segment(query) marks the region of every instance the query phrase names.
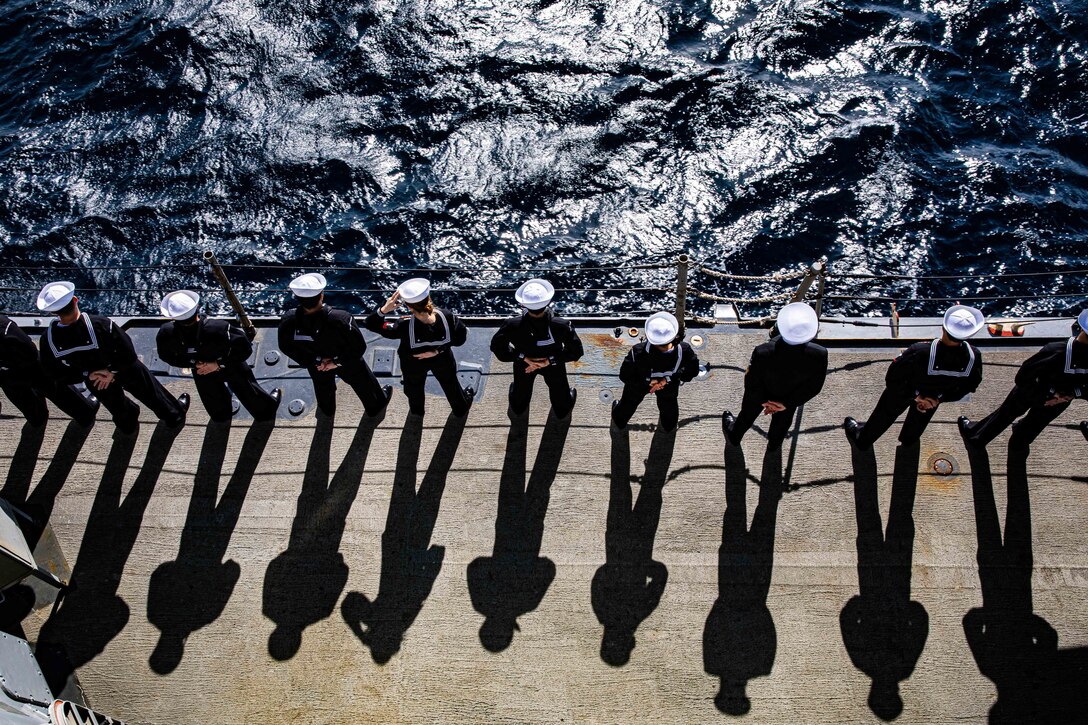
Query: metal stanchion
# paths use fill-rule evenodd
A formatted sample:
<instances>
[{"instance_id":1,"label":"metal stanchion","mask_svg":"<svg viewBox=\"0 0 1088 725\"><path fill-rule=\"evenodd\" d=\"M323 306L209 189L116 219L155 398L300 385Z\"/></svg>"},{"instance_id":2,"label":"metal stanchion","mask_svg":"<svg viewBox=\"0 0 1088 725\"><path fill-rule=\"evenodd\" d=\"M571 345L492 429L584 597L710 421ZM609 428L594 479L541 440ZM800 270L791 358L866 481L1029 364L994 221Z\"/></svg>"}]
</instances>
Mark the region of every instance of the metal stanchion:
<instances>
[{"instance_id":1,"label":"metal stanchion","mask_svg":"<svg viewBox=\"0 0 1088 725\"><path fill-rule=\"evenodd\" d=\"M685 325L688 269L690 259L687 254L681 254L677 259L677 263L676 267L677 271L676 292L675 310L674 314L679 324L679 328L677 339L682 340L685 335Z\"/></svg>"}]
</instances>

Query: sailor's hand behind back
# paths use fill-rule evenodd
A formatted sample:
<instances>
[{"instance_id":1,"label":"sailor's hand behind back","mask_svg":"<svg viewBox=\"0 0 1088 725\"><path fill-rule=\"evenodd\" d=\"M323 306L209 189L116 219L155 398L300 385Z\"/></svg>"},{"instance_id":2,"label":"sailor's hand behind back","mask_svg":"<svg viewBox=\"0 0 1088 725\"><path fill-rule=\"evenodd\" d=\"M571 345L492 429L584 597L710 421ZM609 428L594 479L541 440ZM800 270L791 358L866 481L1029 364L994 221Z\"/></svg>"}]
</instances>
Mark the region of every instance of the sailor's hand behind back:
<instances>
[{"instance_id":1,"label":"sailor's hand behind back","mask_svg":"<svg viewBox=\"0 0 1088 725\"><path fill-rule=\"evenodd\" d=\"M1062 394L1058 394L1048 400L1043 404L1046 406L1051 406L1064 404L1073 400L1073 396Z\"/></svg>"},{"instance_id":2,"label":"sailor's hand behind back","mask_svg":"<svg viewBox=\"0 0 1088 725\"><path fill-rule=\"evenodd\" d=\"M114 380L115 374L108 370L98 370L90 373L89 378L92 386L99 390L105 390Z\"/></svg>"},{"instance_id":3,"label":"sailor's hand behind back","mask_svg":"<svg viewBox=\"0 0 1088 725\"><path fill-rule=\"evenodd\" d=\"M649 392L655 394L666 387L667 381L662 378L657 378L650 381Z\"/></svg>"},{"instance_id":4,"label":"sailor's hand behind back","mask_svg":"<svg viewBox=\"0 0 1088 725\"><path fill-rule=\"evenodd\" d=\"M218 362L197 362L195 369L197 374L202 375L206 375L218 372L221 368Z\"/></svg>"},{"instance_id":5,"label":"sailor's hand behind back","mask_svg":"<svg viewBox=\"0 0 1088 725\"><path fill-rule=\"evenodd\" d=\"M937 408L940 402L938 399L920 395L915 398L916 406L919 411L924 413Z\"/></svg>"},{"instance_id":6,"label":"sailor's hand behind back","mask_svg":"<svg viewBox=\"0 0 1088 725\"><path fill-rule=\"evenodd\" d=\"M767 401L762 403L763 409L763 415L771 415L778 412L784 411L787 408L782 403L775 401Z\"/></svg>"},{"instance_id":7,"label":"sailor's hand behind back","mask_svg":"<svg viewBox=\"0 0 1088 725\"><path fill-rule=\"evenodd\" d=\"M325 372L333 370L337 368L339 365L330 358L324 358L317 366L317 370L321 372Z\"/></svg>"},{"instance_id":8,"label":"sailor's hand behind back","mask_svg":"<svg viewBox=\"0 0 1088 725\"><path fill-rule=\"evenodd\" d=\"M547 358L529 358L525 358L526 368L526 373L530 373L549 366L550 362Z\"/></svg>"},{"instance_id":9,"label":"sailor's hand behind back","mask_svg":"<svg viewBox=\"0 0 1088 725\"><path fill-rule=\"evenodd\" d=\"M434 357L438 354L438 351L430 350L419 353L413 355L414 358L421 360L428 359Z\"/></svg>"}]
</instances>

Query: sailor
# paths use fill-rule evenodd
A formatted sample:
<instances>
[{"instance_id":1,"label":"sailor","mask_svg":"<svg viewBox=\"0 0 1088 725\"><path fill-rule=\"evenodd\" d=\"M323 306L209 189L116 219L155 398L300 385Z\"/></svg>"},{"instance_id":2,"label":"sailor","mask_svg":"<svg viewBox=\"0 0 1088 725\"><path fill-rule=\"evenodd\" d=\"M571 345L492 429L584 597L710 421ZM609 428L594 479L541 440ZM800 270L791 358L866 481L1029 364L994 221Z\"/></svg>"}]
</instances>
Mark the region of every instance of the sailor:
<instances>
[{"instance_id":1,"label":"sailor","mask_svg":"<svg viewBox=\"0 0 1088 725\"><path fill-rule=\"evenodd\" d=\"M499 361L513 362L513 381L510 387L509 398L511 412L520 415L530 404L535 379L539 374L548 386L552 408L558 418L565 418L570 414L576 400L577 390L569 386L566 364L580 359L583 354L583 346L571 322L555 315L551 306L554 295L554 286L544 279L532 279L519 286L514 298L525 309L524 314L505 320L492 338L490 349Z\"/></svg>"},{"instance_id":2,"label":"sailor","mask_svg":"<svg viewBox=\"0 0 1088 725\"><path fill-rule=\"evenodd\" d=\"M44 369L60 386L83 382L111 413L118 428L124 434L134 433L138 429L139 407L124 395L126 391L154 412L160 421L171 427L183 425L189 404L189 395L184 393L176 398L162 386L138 358L129 335L107 317L81 313L72 282L59 281L46 284L39 294L36 303L38 309L55 315L44 335L40 353Z\"/></svg>"},{"instance_id":3,"label":"sailor","mask_svg":"<svg viewBox=\"0 0 1088 725\"><path fill-rule=\"evenodd\" d=\"M738 445L760 413L772 416L768 432L768 451L781 446L793 421L796 409L817 395L823 387L828 365L827 349L811 341L818 334L819 324L815 311L804 302L787 304L778 312L776 323L776 335L754 349L744 379L744 392L739 415L735 418L728 409L722 413L722 430L730 444Z\"/></svg>"},{"instance_id":4,"label":"sailor","mask_svg":"<svg viewBox=\"0 0 1088 725\"><path fill-rule=\"evenodd\" d=\"M392 386L381 386L363 358L366 348L364 336L353 315L324 304L325 277L317 272L297 276L289 285L299 307L282 315L278 333L278 343L281 350L299 365L306 368L312 380L318 410L331 417L336 411L336 379L337 375L353 389L361 401L368 416L377 417L386 407L392 394Z\"/></svg>"},{"instance_id":5,"label":"sailor","mask_svg":"<svg viewBox=\"0 0 1088 725\"><path fill-rule=\"evenodd\" d=\"M192 369L198 394L212 421L221 422L230 420L233 414L231 392L256 420L269 420L275 417L282 393L278 387L270 394L259 386L247 361L252 352L252 344L239 326L225 320L214 320L200 314L200 296L191 290L177 290L167 294L161 302L160 311L169 321L161 326L156 339L159 359L175 367Z\"/></svg>"},{"instance_id":6,"label":"sailor","mask_svg":"<svg viewBox=\"0 0 1088 725\"><path fill-rule=\"evenodd\" d=\"M917 442L941 403L958 401L976 390L982 381L983 367L981 352L967 340L984 327L985 319L981 310L963 305L953 305L944 314L942 337L913 344L892 361L886 374L886 387L868 421L861 425L852 416L845 419L844 426L848 438L863 450L867 449L887 431L903 411L908 411L898 439L901 444L910 445Z\"/></svg>"},{"instance_id":7,"label":"sailor","mask_svg":"<svg viewBox=\"0 0 1088 725\"><path fill-rule=\"evenodd\" d=\"M463 345L467 339L467 328L453 312L435 306L430 296L430 282L422 278L412 278L402 283L390 297L363 322L367 328L387 338L401 341L398 351L405 395L408 399L410 413L423 416L425 408L424 385L428 371L432 372L444 391L454 416L462 417L467 413L476 391L471 387L463 389L457 377L457 363L451 347ZM391 318L386 318L402 301L408 308L410 315Z\"/></svg>"},{"instance_id":8,"label":"sailor","mask_svg":"<svg viewBox=\"0 0 1088 725\"><path fill-rule=\"evenodd\" d=\"M1049 343L1022 364L1016 374L1013 388L997 410L976 423L963 416L958 419L960 433L967 445L985 446L1023 414L1028 414L1014 425L1009 448L1026 449L1050 422L1067 409L1074 398L1088 398L1088 331L1088 308L1077 317L1080 331L1066 340Z\"/></svg>"},{"instance_id":9,"label":"sailor","mask_svg":"<svg viewBox=\"0 0 1088 725\"><path fill-rule=\"evenodd\" d=\"M14 322L4 315L0 315L0 387L10 400L23 414L31 426L40 427L45 424L49 416L45 401L46 397L83 427L93 425L99 405L97 401L90 400L71 385L58 384L47 375L41 365L38 350L31 338Z\"/></svg>"},{"instance_id":10,"label":"sailor","mask_svg":"<svg viewBox=\"0 0 1088 725\"><path fill-rule=\"evenodd\" d=\"M687 342L676 342L680 324L673 315L667 312L658 312L648 317L645 328L646 342L635 345L624 359L619 374L624 386L620 399L612 403L612 419L617 428L624 429L639 405L649 393L655 394L659 411L659 424L668 433L677 427L679 418L678 393L681 385L695 378L699 371L699 361L694 351Z\"/></svg>"}]
</instances>

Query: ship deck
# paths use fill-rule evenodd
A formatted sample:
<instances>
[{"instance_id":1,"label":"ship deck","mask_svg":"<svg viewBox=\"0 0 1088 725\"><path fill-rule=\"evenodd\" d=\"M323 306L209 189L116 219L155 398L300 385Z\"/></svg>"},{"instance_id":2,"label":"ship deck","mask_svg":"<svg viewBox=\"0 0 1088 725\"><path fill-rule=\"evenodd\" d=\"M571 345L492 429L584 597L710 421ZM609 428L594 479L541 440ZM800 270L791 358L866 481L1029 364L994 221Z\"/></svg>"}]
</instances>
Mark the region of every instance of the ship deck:
<instances>
[{"instance_id":1,"label":"ship deck","mask_svg":"<svg viewBox=\"0 0 1088 725\"><path fill-rule=\"evenodd\" d=\"M979 341L986 362L984 386L967 401L942 406L917 448L897 448L894 427L867 456L852 452L840 427L845 415L866 418L882 389L886 364L904 342L835 341L825 390L807 406L780 456L767 456L759 429L746 436L740 456L724 447L719 414L739 407L744 366L766 331L695 330L708 374L681 389L681 425L673 436L657 429L653 400L645 401L625 435L610 433L608 393L619 394L618 366L632 339L602 327L582 330L588 354L572 371L580 398L569 424L550 419L542 380L527 418L507 417L509 367L482 354L492 330L478 325L471 334L482 391L464 424L450 417L444 398L429 394L427 416L410 419L399 389L381 422L367 421L350 389L342 385L335 419L317 418L311 410L266 427L243 420L210 426L198 399L177 435L157 427L146 409L137 438L116 437L104 410L88 435L59 417L36 435L5 400L0 427L8 473L3 494L33 512L52 511L42 547L72 586L54 614L41 593L22 626L29 640L70 660L89 704L132 723L712 722L725 711L743 712L746 691L752 721L775 723L866 721L898 715L894 682L903 701L899 722L982 722L993 708L1041 721L1084 710L1088 637L1088 445L1075 425L1088 414L1080 400L1039 438L1026 462L1006 454L1007 433L971 461L955 430L956 415L979 417L994 409L1009 390L1017 365L1036 348ZM257 376L282 379L292 400L305 379L281 362ZM192 390L192 382L176 371L167 384L175 393ZM259 358L274 347L274 329L261 328ZM934 458L952 461L953 475L933 473ZM386 353L373 349L374 367L387 369Z\"/></svg>"}]
</instances>

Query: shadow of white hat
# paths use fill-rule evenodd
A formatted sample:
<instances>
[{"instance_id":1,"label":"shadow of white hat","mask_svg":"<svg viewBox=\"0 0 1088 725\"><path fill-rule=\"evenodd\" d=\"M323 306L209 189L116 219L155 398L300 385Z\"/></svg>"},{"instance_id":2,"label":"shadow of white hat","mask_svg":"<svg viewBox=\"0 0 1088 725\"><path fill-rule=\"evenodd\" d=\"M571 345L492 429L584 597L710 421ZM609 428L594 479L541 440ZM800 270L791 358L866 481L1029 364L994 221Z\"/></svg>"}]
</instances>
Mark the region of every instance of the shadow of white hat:
<instances>
[{"instance_id":1,"label":"shadow of white hat","mask_svg":"<svg viewBox=\"0 0 1088 725\"><path fill-rule=\"evenodd\" d=\"M56 312L68 305L74 297L74 284L67 281L53 281L44 286L37 296L36 305L38 309L44 312Z\"/></svg>"},{"instance_id":2,"label":"shadow of white hat","mask_svg":"<svg viewBox=\"0 0 1088 725\"><path fill-rule=\"evenodd\" d=\"M808 304L801 302L786 304L778 313L776 323L779 333L784 341L791 345L805 344L815 338L819 329L819 322L816 313Z\"/></svg>"},{"instance_id":3,"label":"shadow of white hat","mask_svg":"<svg viewBox=\"0 0 1088 725\"><path fill-rule=\"evenodd\" d=\"M679 325L675 316L667 312L656 312L647 319L645 327L647 340L653 345L665 345L674 341L679 331Z\"/></svg>"},{"instance_id":4,"label":"shadow of white hat","mask_svg":"<svg viewBox=\"0 0 1088 725\"><path fill-rule=\"evenodd\" d=\"M529 310L539 310L549 306L555 294L554 286L546 280L535 278L527 281L521 285L515 293L515 299L522 306Z\"/></svg>"},{"instance_id":5,"label":"shadow of white hat","mask_svg":"<svg viewBox=\"0 0 1088 725\"><path fill-rule=\"evenodd\" d=\"M164 317L173 320L185 320L194 316L199 309L200 295L190 290L176 290L165 295L160 305L160 311Z\"/></svg>"},{"instance_id":6,"label":"shadow of white hat","mask_svg":"<svg viewBox=\"0 0 1088 725\"><path fill-rule=\"evenodd\" d=\"M289 288L296 297L303 298L311 298L316 297L324 291L327 285L327 280L321 273L306 273L297 277L290 282Z\"/></svg>"},{"instance_id":7,"label":"shadow of white hat","mask_svg":"<svg viewBox=\"0 0 1088 725\"><path fill-rule=\"evenodd\" d=\"M402 283L398 286L398 291L402 300L407 303L416 303L424 300L429 296L430 290L430 284L428 280L424 278L412 278Z\"/></svg>"},{"instance_id":8,"label":"shadow of white hat","mask_svg":"<svg viewBox=\"0 0 1088 725\"><path fill-rule=\"evenodd\" d=\"M973 307L962 305L954 305L945 312L942 328L953 338L959 340L964 340L976 334L985 324L985 317L981 311Z\"/></svg>"}]
</instances>

